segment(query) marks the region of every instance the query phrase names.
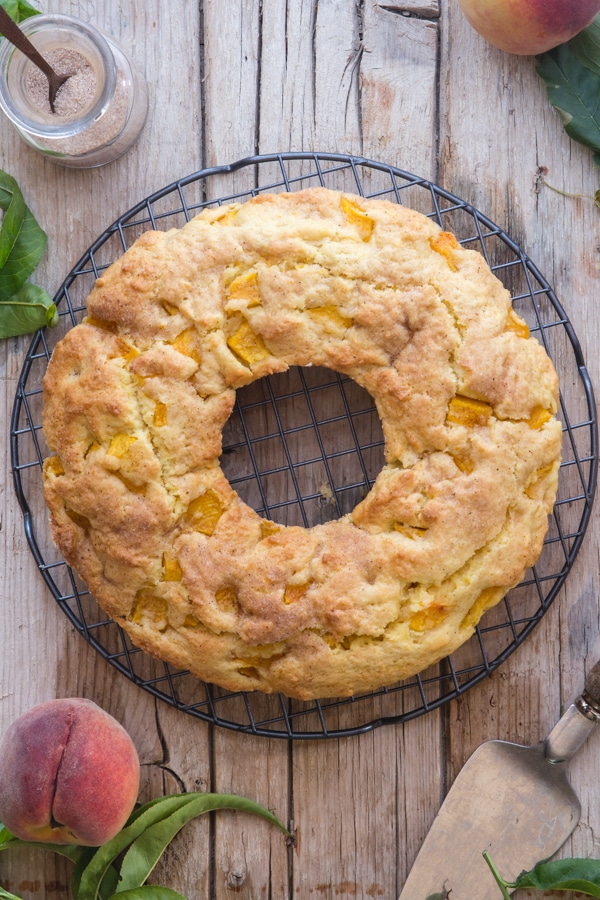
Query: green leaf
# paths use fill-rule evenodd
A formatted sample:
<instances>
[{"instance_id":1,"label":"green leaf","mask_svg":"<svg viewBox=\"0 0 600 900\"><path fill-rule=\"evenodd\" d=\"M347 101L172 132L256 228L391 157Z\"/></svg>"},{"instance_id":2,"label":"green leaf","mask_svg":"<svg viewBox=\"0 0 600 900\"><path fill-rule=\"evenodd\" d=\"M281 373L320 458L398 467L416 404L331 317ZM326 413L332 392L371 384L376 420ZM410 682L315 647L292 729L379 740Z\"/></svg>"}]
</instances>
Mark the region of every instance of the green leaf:
<instances>
[{"instance_id":1,"label":"green leaf","mask_svg":"<svg viewBox=\"0 0 600 900\"><path fill-rule=\"evenodd\" d=\"M0 900L21 900L23 899L11 893L0 887Z\"/></svg>"},{"instance_id":2,"label":"green leaf","mask_svg":"<svg viewBox=\"0 0 600 900\"><path fill-rule=\"evenodd\" d=\"M76 862L83 851L89 849L73 844L58 844L46 842L27 841L17 838L4 826L0 822L0 851L11 849L17 847L35 848L56 853Z\"/></svg>"},{"instance_id":3,"label":"green leaf","mask_svg":"<svg viewBox=\"0 0 600 900\"><path fill-rule=\"evenodd\" d=\"M46 234L37 223L30 210L26 207L18 235L13 235L12 248L8 257L0 270L0 302L9 298L18 291L35 268L40 260L46 248ZM0 170L0 209L8 210L13 199L15 181L6 173Z\"/></svg>"},{"instance_id":4,"label":"green leaf","mask_svg":"<svg viewBox=\"0 0 600 900\"><path fill-rule=\"evenodd\" d=\"M77 900L95 900L99 896L100 886L109 867L122 852L151 825L167 817L173 812L190 802L188 794L181 794L158 798L141 807L132 814L128 824L111 840L97 850L82 874L77 895Z\"/></svg>"},{"instance_id":5,"label":"green leaf","mask_svg":"<svg viewBox=\"0 0 600 900\"><path fill-rule=\"evenodd\" d=\"M0 0L0 5L2 5L6 11L14 21L18 21L18 0Z\"/></svg>"},{"instance_id":6,"label":"green leaf","mask_svg":"<svg viewBox=\"0 0 600 900\"><path fill-rule=\"evenodd\" d=\"M131 900L188 900L184 896L171 889L157 886L140 886L114 896L116 900Z\"/></svg>"},{"instance_id":7,"label":"green leaf","mask_svg":"<svg viewBox=\"0 0 600 900\"><path fill-rule=\"evenodd\" d=\"M0 851L8 850L19 847L33 848L56 853L76 862L83 849L80 845L70 844L58 844L46 842L25 841L12 837L0 843Z\"/></svg>"},{"instance_id":8,"label":"green leaf","mask_svg":"<svg viewBox=\"0 0 600 900\"><path fill-rule=\"evenodd\" d=\"M541 863L534 867L531 871L522 873L514 884L507 885L512 889L525 888L534 888L538 890L555 891L577 891L593 897L600 898L600 860L594 859L586 859L570 858Z\"/></svg>"},{"instance_id":9,"label":"green leaf","mask_svg":"<svg viewBox=\"0 0 600 900\"><path fill-rule=\"evenodd\" d=\"M132 843L124 857L121 869L121 876L117 893L119 897L127 890L145 882L168 845L185 824L201 814L218 809L233 809L261 816L287 833L284 825L271 813L262 806L248 799L234 795L202 793L188 794L190 802L164 819L147 828L142 835Z\"/></svg>"},{"instance_id":10,"label":"green leaf","mask_svg":"<svg viewBox=\"0 0 600 900\"><path fill-rule=\"evenodd\" d=\"M44 289L30 282L26 282L17 293L8 300L0 302L0 339L26 334L44 327L54 327L58 321L58 315L52 299Z\"/></svg>"},{"instance_id":11,"label":"green leaf","mask_svg":"<svg viewBox=\"0 0 600 900\"><path fill-rule=\"evenodd\" d=\"M31 16L39 14L40 11L32 6L25 0L0 0L0 5L2 5L14 21L18 23Z\"/></svg>"},{"instance_id":12,"label":"green leaf","mask_svg":"<svg viewBox=\"0 0 600 900\"><path fill-rule=\"evenodd\" d=\"M269 811L254 801L235 795L190 792L157 798L135 809L125 826L115 838L98 848L24 841L17 839L0 822L0 850L21 846L34 847L59 853L71 859L75 864L72 879L72 892L76 900L177 900L187 899L171 889L144 884L166 847L183 826L192 819L211 810L227 808L259 815L288 833L284 825ZM120 875L114 863L123 854ZM7 900L14 900L11 894Z\"/></svg>"},{"instance_id":13,"label":"green leaf","mask_svg":"<svg viewBox=\"0 0 600 900\"><path fill-rule=\"evenodd\" d=\"M40 10L34 7L24 0L18 0L18 14L19 18L18 21L22 21L32 16L40 14Z\"/></svg>"},{"instance_id":14,"label":"green leaf","mask_svg":"<svg viewBox=\"0 0 600 900\"><path fill-rule=\"evenodd\" d=\"M537 72L545 82L549 99L560 115L566 132L576 141L596 151L600 151L600 75L584 67L579 61L573 50L567 44L563 44L537 58Z\"/></svg>"},{"instance_id":15,"label":"green leaf","mask_svg":"<svg viewBox=\"0 0 600 900\"><path fill-rule=\"evenodd\" d=\"M82 851L76 862L71 878L71 885L73 896L77 898L80 886L81 878L83 872L87 867L98 848L92 847L81 847ZM113 895L118 886L119 874L116 868L111 864L108 868L99 886L99 897L103 900L109 900Z\"/></svg>"},{"instance_id":16,"label":"green leaf","mask_svg":"<svg viewBox=\"0 0 600 900\"><path fill-rule=\"evenodd\" d=\"M140 807L132 813L128 822L118 835L95 852L81 874L76 895L77 900L95 900L100 895L100 888L107 871L115 859L142 836L143 838L133 851L127 862L128 852L124 856L118 892L119 900L125 896L126 891L138 886L145 880L168 843L184 824L192 818L211 809L226 808L242 809L263 816L286 831L281 822L267 810L252 801L233 795L196 793L191 792L157 798Z\"/></svg>"},{"instance_id":17,"label":"green leaf","mask_svg":"<svg viewBox=\"0 0 600 900\"><path fill-rule=\"evenodd\" d=\"M588 69L600 75L600 13L589 26L569 41L569 45L582 65Z\"/></svg>"},{"instance_id":18,"label":"green leaf","mask_svg":"<svg viewBox=\"0 0 600 900\"><path fill-rule=\"evenodd\" d=\"M0 207L5 213L0 229L0 339L29 333L42 327L57 325L58 317L52 298L41 288L26 282L37 265L46 248L46 236L25 204L22 194L15 180L7 173L0 169Z\"/></svg>"},{"instance_id":19,"label":"green leaf","mask_svg":"<svg viewBox=\"0 0 600 900\"><path fill-rule=\"evenodd\" d=\"M7 206L3 206L5 213L0 230L0 269L2 269L14 247L20 233L26 214L26 206L21 192L15 180L3 172L4 176L3 182L5 186L10 184L10 190L4 186L4 192L11 195Z\"/></svg>"}]
</instances>

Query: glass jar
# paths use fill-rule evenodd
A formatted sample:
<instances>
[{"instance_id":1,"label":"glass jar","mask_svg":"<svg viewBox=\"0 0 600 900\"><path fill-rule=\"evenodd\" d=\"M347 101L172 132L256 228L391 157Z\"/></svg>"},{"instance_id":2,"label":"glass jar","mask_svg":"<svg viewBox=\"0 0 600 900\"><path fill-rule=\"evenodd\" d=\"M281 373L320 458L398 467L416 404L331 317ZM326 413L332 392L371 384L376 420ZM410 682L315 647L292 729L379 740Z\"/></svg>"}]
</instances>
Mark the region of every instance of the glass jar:
<instances>
[{"instance_id":1,"label":"glass jar","mask_svg":"<svg viewBox=\"0 0 600 900\"><path fill-rule=\"evenodd\" d=\"M148 100L146 83L122 48L111 38L89 25L68 15L34 15L19 26L42 55L59 74L70 74L68 81L59 89L53 114L48 101L48 81L32 62L5 39L0 42L0 106L25 141L54 162L64 166L84 168L103 165L119 157L133 145L143 127L147 114Z\"/></svg>"}]
</instances>

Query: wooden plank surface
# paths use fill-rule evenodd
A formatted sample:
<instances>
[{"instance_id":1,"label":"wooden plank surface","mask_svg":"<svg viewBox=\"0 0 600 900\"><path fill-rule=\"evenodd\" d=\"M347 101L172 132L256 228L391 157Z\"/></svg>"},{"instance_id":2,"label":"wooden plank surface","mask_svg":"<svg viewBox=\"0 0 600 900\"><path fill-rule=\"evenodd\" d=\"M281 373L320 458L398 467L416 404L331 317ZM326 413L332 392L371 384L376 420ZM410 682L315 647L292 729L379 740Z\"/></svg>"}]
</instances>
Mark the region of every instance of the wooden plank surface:
<instances>
[{"instance_id":1,"label":"wooden plank surface","mask_svg":"<svg viewBox=\"0 0 600 900\"><path fill-rule=\"evenodd\" d=\"M450 75L441 94L440 178L462 196L466 196L510 232L542 270L563 303L583 345L583 351L594 385L598 384L597 326L591 303L598 281L596 257L597 211L590 200L568 198L538 183L541 169L550 183L568 194L591 195L596 188L590 152L566 139L558 116L548 105L544 84L536 74L534 60L504 55L471 33L455 4L449 4L441 66ZM534 634L492 677L448 709L449 752L447 770L449 784L472 751L485 739L500 738L526 744L542 741L563 710L580 693L585 674L598 658L597 517L593 518L584 546L559 597ZM598 758L600 747L592 741L570 763L571 781L583 804L582 820L561 855L599 856L597 789L589 777L591 761ZM514 894L520 899L539 895L525 889ZM563 382L562 389L569 393L570 386Z\"/></svg>"},{"instance_id":2,"label":"wooden plank surface","mask_svg":"<svg viewBox=\"0 0 600 900\"><path fill-rule=\"evenodd\" d=\"M133 0L125 6L102 0L46 0L45 10L81 15L120 39L149 79L149 118L139 142L124 158L95 171L62 170L25 147L4 119L0 120L0 166L17 178L35 215L48 232L50 249L35 275L52 293L94 238L135 202L185 174L259 153L307 150L359 154L432 179L471 202L520 242L555 288L579 334L594 385L600 376L597 351L598 214L592 202L554 192L540 178L569 194L592 196L597 186L590 154L567 139L530 59L511 58L490 47L468 28L456 3L421 0L376 3L372 0L208 0L185 3L185 16L166 0ZM262 822L223 812L188 825L170 848L152 877L191 898L349 898L396 897L444 794L464 761L481 741L496 737L528 743L540 740L581 687L585 673L600 653L596 516L564 589L537 629L495 674L446 707L403 724L339 739L296 741L247 736L188 717L134 686L99 656L74 630L49 596L28 549L11 481L9 425L17 379L30 341L26 338L0 342L0 418L5 424L0 464L0 729L35 703L56 696L87 696L116 716L131 732L143 762L142 799L179 789L233 791L262 802L293 827L293 843ZM49 855L20 852L0 859L0 883L29 899L68 896L69 865ZM599 856L600 810L593 773L600 763L600 741L590 741L572 763L572 781L583 802L582 820L564 852Z\"/></svg>"}]
</instances>

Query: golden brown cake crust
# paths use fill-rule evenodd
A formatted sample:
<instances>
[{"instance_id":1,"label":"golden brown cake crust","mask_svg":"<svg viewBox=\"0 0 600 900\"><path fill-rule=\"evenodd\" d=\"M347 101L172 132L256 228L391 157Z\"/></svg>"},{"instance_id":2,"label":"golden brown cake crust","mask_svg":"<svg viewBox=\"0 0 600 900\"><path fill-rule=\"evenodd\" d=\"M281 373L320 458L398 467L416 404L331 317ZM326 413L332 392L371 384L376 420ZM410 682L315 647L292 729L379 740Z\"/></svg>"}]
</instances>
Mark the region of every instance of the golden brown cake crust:
<instances>
[{"instance_id":1,"label":"golden brown cake crust","mask_svg":"<svg viewBox=\"0 0 600 900\"><path fill-rule=\"evenodd\" d=\"M56 346L45 379L44 435L53 454L45 463L44 484L55 542L104 608L146 651L229 689L280 691L299 698L342 696L397 682L450 654L469 637L483 612L501 599L539 555L556 491L562 428L555 418L559 382L549 357L512 310L509 295L477 252L465 249L427 217L384 200L369 200L319 188L257 197L248 202L204 211L180 230L147 233L99 278L88 300L88 316ZM386 462L371 491L349 516L308 529L268 523L239 499L219 468L222 429L232 409L237 388L265 375L311 364L328 367L352 377L374 397L384 431Z\"/></svg>"}]
</instances>

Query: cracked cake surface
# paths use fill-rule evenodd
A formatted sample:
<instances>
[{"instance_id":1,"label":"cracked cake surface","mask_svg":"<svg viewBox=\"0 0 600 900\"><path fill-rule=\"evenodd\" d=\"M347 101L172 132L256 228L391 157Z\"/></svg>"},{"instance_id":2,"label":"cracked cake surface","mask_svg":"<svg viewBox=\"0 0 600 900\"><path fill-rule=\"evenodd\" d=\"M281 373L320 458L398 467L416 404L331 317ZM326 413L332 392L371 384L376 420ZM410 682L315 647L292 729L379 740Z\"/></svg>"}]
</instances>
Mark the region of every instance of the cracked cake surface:
<instances>
[{"instance_id":1,"label":"cracked cake surface","mask_svg":"<svg viewBox=\"0 0 600 900\"><path fill-rule=\"evenodd\" d=\"M393 203L316 188L292 193L260 195L247 202L205 210L181 229L147 232L99 277L88 299L86 319L67 333L54 350L44 381L44 433L52 454L44 464L44 489L55 543L104 608L143 650L231 690L279 691L296 698L344 696L394 683L449 655L471 635L482 614L516 584L540 553L557 487L562 428L556 418L559 382L548 355L511 307L510 295L477 252L466 249L429 218ZM262 376L310 364L347 374L370 393L377 407L385 440L385 463L368 495L346 516L308 529L266 521L237 496L219 466L223 427L233 408L236 389Z\"/></svg>"}]
</instances>

